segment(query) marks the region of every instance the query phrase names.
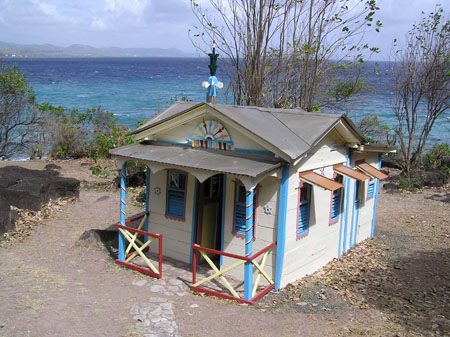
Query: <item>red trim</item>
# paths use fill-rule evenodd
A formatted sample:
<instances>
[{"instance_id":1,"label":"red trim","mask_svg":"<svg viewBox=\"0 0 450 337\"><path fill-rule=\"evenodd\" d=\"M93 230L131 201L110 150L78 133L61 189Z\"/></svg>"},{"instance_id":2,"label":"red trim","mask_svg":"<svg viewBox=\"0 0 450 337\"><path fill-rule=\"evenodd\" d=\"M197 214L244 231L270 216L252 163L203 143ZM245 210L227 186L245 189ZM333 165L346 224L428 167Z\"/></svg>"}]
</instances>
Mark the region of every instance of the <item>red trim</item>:
<instances>
[{"instance_id":1,"label":"red trim","mask_svg":"<svg viewBox=\"0 0 450 337\"><path fill-rule=\"evenodd\" d=\"M309 232L309 218L308 220L308 231L299 236L298 229L299 231L299 222L301 194L301 188L306 184L310 184L308 185L312 186L311 184L304 182L300 180L299 182L298 191L297 211L296 230L296 241L308 236ZM311 207L311 194L310 196L309 205L309 207ZM309 210L309 216L310 218L310 210L311 208ZM310 194L313 192L310 189Z\"/></svg>"},{"instance_id":2,"label":"red trim","mask_svg":"<svg viewBox=\"0 0 450 337\"><path fill-rule=\"evenodd\" d=\"M124 266L128 268L142 273L160 279L162 278L162 274L157 274L148 269L134 265L134 264L124 262L117 259L115 261L116 264Z\"/></svg>"},{"instance_id":3,"label":"red trim","mask_svg":"<svg viewBox=\"0 0 450 337\"><path fill-rule=\"evenodd\" d=\"M186 221L185 216L186 218L186 206L187 200L188 188L189 172L180 169L168 168L164 170L168 171L167 172L166 181L166 204L165 217L168 219L184 222ZM168 181L168 177L169 171L175 171L183 173L186 175L185 188L184 209L184 213L182 218L175 217L173 216L167 215L167 193L169 186Z\"/></svg>"},{"instance_id":4,"label":"red trim","mask_svg":"<svg viewBox=\"0 0 450 337\"><path fill-rule=\"evenodd\" d=\"M237 301L241 303L246 303L251 305L260 299L274 288L274 284L270 284L256 295L249 301L241 298L237 298L233 296L226 294L221 293L216 291L201 287L197 287L191 286L190 288L192 291L206 293L210 295L231 300ZM199 250L210 253L217 254L250 262L269 250L276 246L276 242L273 243L263 249L256 254L251 257L246 257L224 252L218 251L213 249L202 247L196 244L192 245L193 250ZM196 254L193 254L193 275L192 284L196 284L196 275L197 261Z\"/></svg>"},{"instance_id":5,"label":"red trim","mask_svg":"<svg viewBox=\"0 0 450 337\"><path fill-rule=\"evenodd\" d=\"M252 240L255 241L256 237L257 213L258 215L257 209L259 205L258 200L259 202L259 188L262 187L258 184L254 187L253 207L254 208L253 215L254 220L253 225L253 235ZM232 234L238 237L246 239L245 238L245 234L238 233L234 231L235 212L236 198L236 186L237 184L244 185L245 189L245 185L238 179L236 179L232 181L235 183L234 192L233 212L232 225Z\"/></svg>"},{"instance_id":6,"label":"red trim","mask_svg":"<svg viewBox=\"0 0 450 337\"><path fill-rule=\"evenodd\" d=\"M115 259L115 263L126 267L144 274L155 277L159 279L162 278L162 251L163 247L162 244L162 240L163 236L160 234L156 234L144 231L134 228L117 224L116 227L119 228L146 236L157 238L159 242L158 259L158 273L155 273L151 270L143 267L137 266L131 263L126 262ZM144 217L139 215L135 217L128 220L134 220ZM130 252L132 253L127 254L126 259L134 253L135 252ZM143 250L147 252L148 247Z\"/></svg>"},{"instance_id":7,"label":"red trim","mask_svg":"<svg viewBox=\"0 0 450 337\"><path fill-rule=\"evenodd\" d=\"M339 190L339 189L331 191L330 205L329 220L329 226L333 225L339 222L340 216L341 206L343 202L342 198L343 192L342 194L343 187L339 188L341 189L340 194L341 192L340 200L339 211L337 219L332 221L331 219L332 215L333 196L335 192ZM333 180L337 180L336 179L338 175L336 172L333 172Z\"/></svg>"}]
</instances>

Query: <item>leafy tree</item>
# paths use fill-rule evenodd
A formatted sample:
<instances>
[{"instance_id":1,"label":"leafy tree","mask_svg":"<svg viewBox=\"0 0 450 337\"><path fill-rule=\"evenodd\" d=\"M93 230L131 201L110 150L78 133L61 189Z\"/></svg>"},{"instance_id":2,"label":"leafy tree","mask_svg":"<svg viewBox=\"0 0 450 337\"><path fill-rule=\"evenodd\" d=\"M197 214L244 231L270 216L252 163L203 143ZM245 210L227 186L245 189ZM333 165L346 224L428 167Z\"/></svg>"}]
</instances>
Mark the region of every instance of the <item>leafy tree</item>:
<instances>
[{"instance_id":1,"label":"leafy tree","mask_svg":"<svg viewBox=\"0 0 450 337\"><path fill-rule=\"evenodd\" d=\"M229 66L224 68L231 80L230 87L236 104L283 107L300 107L309 111L313 111L337 101L345 100L363 88L361 78L360 65L364 62L363 51L378 52L377 48L371 48L362 41L366 29L380 30L382 23L373 19L378 8L375 0L354 1L348 0L282 0L232 0L225 2L218 0L209 0L210 11L195 1L191 1L192 9L200 25L190 32L191 39L196 47L205 52L213 39L217 41L217 48L224 57L222 62L227 62Z\"/></svg>"},{"instance_id":2,"label":"leafy tree","mask_svg":"<svg viewBox=\"0 0 450 337\"><path fill-rule=\"evenodd\" d=\"M22 153L26 153L28 147L35 142L34 137L39 120L39 111L35 103L35 95L32 89L29 85L25 77L15 65L9 67L2 62L0 66L0 158L7 159L16 154Z\"/></svg>"},{"instance_id":3,"label":"leafy tree","mask_svg":"<svg viewBox=\"0 0 450 337\"><path fill-rule=\"evenodd\" d=\"M369 142L374 143L381 143L391 145L395 145L396 140L395 134L393 135L391 129L386 125L381 122L377 115L373 114L369 114L357 122L357 126L360 131L366 136Z\"/></svg>"},{"instance_id":4,"label":"leafy tree","mask_svg":"<svg viewBox=\"0 0 450 337\"><path fill-rule=\"evenodd\" d=\"M409 177L412 168L419 166L423 151L430 133L435 123L445 110L449 109L450 97L450 77L445 75L450 69L450 24L449 17L445 14L443 9L438 5L435 11L427 15L423 14L421 22L414 25L408 34L405 45L401 46L394 40L392 71L395 81L395 100L393 104L393 109L398 122L396 132L399 138L401 155L402 155L406 173Z\"/></svg>"}]
</instances>

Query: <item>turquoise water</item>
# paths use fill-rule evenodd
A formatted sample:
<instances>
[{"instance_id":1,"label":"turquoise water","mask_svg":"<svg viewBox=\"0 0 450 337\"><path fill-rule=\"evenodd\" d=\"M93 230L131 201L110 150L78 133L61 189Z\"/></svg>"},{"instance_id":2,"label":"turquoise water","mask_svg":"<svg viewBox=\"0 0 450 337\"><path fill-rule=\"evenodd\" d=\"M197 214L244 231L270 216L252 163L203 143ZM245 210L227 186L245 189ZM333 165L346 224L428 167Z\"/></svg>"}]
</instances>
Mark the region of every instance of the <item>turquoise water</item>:
<instances>
[{"instance_id":1,"label":"turquoise water","mask_svg":"<svg viewBox=\"0 0 450 337\"><path fill-rule=\"evenodd\" d=\"M205 101L206 92L200 85L209 77L208 58L93 58L35 59L25 58L23 59L5 59L6 64L16 63L21 70L27 74L27 79L35 91L39 102L47 102L69 108L74 107L82 110L88 108L99 106L113 113L119 122L131 128L140 120L150 118L172 104L176 97L186 96L193 101ZM396 126L396 120L391 107L393 96L393 84L392 77L385 75L388 65L381 63L378 67L381 75L376 76L372 70L374 65L370 64L367 73L367 80L371 89L357 95L351 103L323 110L325 112L348 113L353 120L357 120L371 113L378 115L382 122L392 127ZM437 123L430 136L430 143L439 142L450 142L450 113L448 110ZM218 96L219 103L228 103L223 89ZM220 77L220 62L217 77L227 85L227 79Z\"/></svg>"}]
</instances>

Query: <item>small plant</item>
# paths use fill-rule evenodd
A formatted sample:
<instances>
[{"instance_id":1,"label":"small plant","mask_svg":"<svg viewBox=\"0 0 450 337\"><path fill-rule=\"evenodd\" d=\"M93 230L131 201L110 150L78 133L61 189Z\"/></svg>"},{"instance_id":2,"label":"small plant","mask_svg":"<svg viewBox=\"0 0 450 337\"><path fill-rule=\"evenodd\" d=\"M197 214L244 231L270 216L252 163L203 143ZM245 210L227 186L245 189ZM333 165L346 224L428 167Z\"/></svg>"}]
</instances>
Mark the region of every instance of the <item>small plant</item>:
<instances>
[{"instance_id":1,"label":"small plant","mask_svg":"<svg viewBox=\"0 0 450 337\"><path fill-rule=\"evenodd\" d=\"M409 177L400 177L399 180L399 184L398 186L400 190L404 190L412 192L416 192L422 185L422 180L420 176L413 176Z\"/></svg>"},{"instance_id":2,"label":"small plant","mask_svg":"<svg viewBox=\"0 0 450 337\"><path fill-rule=\"evenodd\" d=\"M107 167L106 166L104 167L100 165L96 165L91 168L91 173L94 175L102 177L107 178L109 177L110 173Z\"/></svg>"},{"instance_id":3,"label":"small plant","mask_svg":"<svg viewBox=\"0 0 450 337\"><path fill-rule=\"evenodd\" d=\"M445 174L450 175L450 167L447 165L450 160L450 149L448 144L435 144L431 151L427 153L424 157L423 163L425 169L438 169L445 173Z\"/></svg>"}]
</instances>

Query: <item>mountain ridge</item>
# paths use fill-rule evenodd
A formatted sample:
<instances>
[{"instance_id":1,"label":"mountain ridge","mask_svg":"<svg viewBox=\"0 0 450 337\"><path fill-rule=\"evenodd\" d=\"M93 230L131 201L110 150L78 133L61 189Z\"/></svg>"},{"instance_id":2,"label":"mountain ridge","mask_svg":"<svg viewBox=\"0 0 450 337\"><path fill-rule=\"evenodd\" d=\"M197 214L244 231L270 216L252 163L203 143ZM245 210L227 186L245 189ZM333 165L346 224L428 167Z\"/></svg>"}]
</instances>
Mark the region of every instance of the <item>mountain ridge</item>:
<instances>
[{"instance_id":1,"label":"mountain ridge","mask_svg":"<svg viewBox=\"0 0 450 337\"><path fill-rule=\"evenodd\" d=\"M193 53L187 53L176 48L160 48L156 47L152 48L134 48L106 47L98 48L83 44L72 44L66 47L59 46L51 44L19 44L0 41L0 57L197 57L197 55Z\"/></svg>"}]
</instances>

